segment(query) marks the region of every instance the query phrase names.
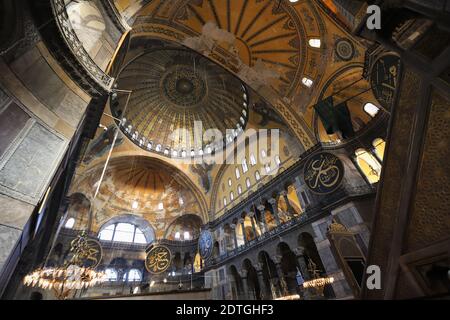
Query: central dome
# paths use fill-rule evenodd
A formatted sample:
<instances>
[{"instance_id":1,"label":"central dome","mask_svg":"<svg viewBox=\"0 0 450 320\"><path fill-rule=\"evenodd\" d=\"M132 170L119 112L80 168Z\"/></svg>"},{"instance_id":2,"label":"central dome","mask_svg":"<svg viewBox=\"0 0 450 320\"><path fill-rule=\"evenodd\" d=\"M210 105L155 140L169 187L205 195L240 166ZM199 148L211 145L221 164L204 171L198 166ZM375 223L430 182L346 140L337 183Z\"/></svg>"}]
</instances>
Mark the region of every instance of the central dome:
<instances>
[{"instance_id":1,"label":"central dome","mask_svg":"<svg viewBox=\"0 0 450 320\"><path fill-rule=\"evenodd\" d=\"M248 94L242 82L224 69L201 55L190 50L180 49L160 49L142 54L129 63L118 76L118 88L133 91L126 109L127 95L112 94L111 110L114 116L122 120L121 129L135 144L146 150L177 158L195 156L221 149L245 129L248 118ZM216 129L223 135L221 140L202 141L202 136L207 129ZM195 135L196 132L200 133L200 142Z\"/></svg>"}]
</instances>

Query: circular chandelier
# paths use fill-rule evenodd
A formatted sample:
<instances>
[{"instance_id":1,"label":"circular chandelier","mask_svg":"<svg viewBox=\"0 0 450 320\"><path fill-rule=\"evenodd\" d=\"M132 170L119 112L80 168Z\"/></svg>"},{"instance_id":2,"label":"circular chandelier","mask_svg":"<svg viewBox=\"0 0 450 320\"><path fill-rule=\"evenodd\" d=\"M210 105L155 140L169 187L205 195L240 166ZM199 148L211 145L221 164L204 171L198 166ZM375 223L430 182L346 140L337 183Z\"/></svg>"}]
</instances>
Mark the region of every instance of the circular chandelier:
<instances>
[{"instance_id":1,"label":"circular chandelier","mask_svg":"<svg viewBox=\"0 0 450 320\"><path fill-rule=\"evenodd\" d=\"M71 265L67 267L53 268L40 268L25 276L23 283L27 286L35 287L39 287L46 290L56 289L57 290L77 290L86 289L94 286L99 283L104 281L106 275L102 272L98 272L90 268L80 267L76 265Z\"/></svg>"},{"instance_id":2,"label":"circular chandelier","mask_svg":"<svg viewBox=\"0 0 450 320\"><path fill-rule=\"evenodd\" d=\"M100 262L102 255L101 245L96 240L90 239L87 235L86 231L81 231L71 243L71 247L70 251L72 255L71 259L61 267L45 267L39 268L28 274L24 277L23 284L30 287L38 287L47 290L55 290L58 297L65 298L71 290L79 290L89 288L107 280L104 272L100 272L95 270Z\"/></svg>"}]
</instances>

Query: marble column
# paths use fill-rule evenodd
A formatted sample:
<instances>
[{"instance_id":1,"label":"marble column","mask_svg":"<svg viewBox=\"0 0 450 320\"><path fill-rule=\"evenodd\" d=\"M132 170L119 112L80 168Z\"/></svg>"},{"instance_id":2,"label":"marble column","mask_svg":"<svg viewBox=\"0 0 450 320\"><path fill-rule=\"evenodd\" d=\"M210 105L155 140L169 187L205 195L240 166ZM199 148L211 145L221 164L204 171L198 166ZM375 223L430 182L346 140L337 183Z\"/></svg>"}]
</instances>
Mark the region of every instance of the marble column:
<instances>
[{"instance_id":1,"label":"marble column","mask_svg":"<svg viewBox=\"0 0 450 320\"><path fill-rule=\"evenodd\" d=\"M304 280L306 281L311 279L311 277L308 270L307 263L307 262L304 255L305 251L305 248L301 247L298 247L294 249L294 253L296 257L298 265L299 265L300 273L301 271Z\"/></svg>"},{"instance_id":2,"label":"marble column","mask_svg":"<svg viewBox=\"0 0 450 320\"><path fill-rule=\"evenodd\" d=\"M288 294L288 290L286 281L281 265L281 260L283 258L279 255L277 255L273 257L273 260L275 264L278 278L280 283L281 294L282 296L286 296Z\"/></svg>"},{"instance_id":3,"label":"marble column","mask_svg":"<svg viewBox=\"0 0 450 320\"><path fill-rule=\"evenodd\" d=\"M236 231L236 226L237 228L236 224L231 224L230 226L232 230L233 234L234 242L234 248L235 250L239 247L238 246Z\"/></svg>"},{"instance_id":4,"label":"marble column","mask_svg":"<svg viewBox=\"0 0 450 320\"><path fill-rule=\"evenodd\" d=\"M272 212L275 218L277 226L279 226L281 224L278 212L278 209L277 200L273 198L272 198L268 200L269 203L272 207Z\"/></svg>"},{"instance_id":5,"label":"marble column","mask_svg":"<svg viewBox=\"0 0 450 320\"><path fill-rule=\"evenodd\" d=\"M293 217L295 216L295 212L293 208L290 203L288 196L288 194L286 190L283 190L280 194L280 196L283 196L287 206L288 210L288 215L289 217Z\"/></svg>"},{"instance_id":6,"label":"marble column","mask_svg":"<svg viewBox=\"0 0 450 320\"><path fill-rule=\"evenodd\" d=\"M242 230L243 237L244 241L244 244L247 244L248 240L246 237L245 228L244 219L240 218L242 219L238 219L240 220L238 221L241 226Z\"/></svg>"},{"instance_id":7,"label":"marble column","mask_svg":"<svg viewBox=\"0 0 450 320\"><path fill-rule=\"evenodd\" d=\"M253 233L254 231L254 239L256 239L258 237L257 232L255 225L254 219L255 217L255 213L251 211L248 214L249 219L250 217Z\"/></svg>"},{"instance_id":8,"label":"marble column","mask_svg":"<svg viewBox=\"0 0 450 320\"><path fill-rule=\"evenodd\" d=\"M257 208L260 212L260 217L262 228L262 232L263 234L267 232L268 230L265 218L265 206L263 205L258 205Z\"/></svg>"},{"instance_id":9,"label":"marble column","mask_svg":"<svg viewBox=\"0 0 450 320\"><path fill-rule=\"evenodd\" d=\"M243 300L249 300L248 286L247 279L248 271L246 270L241 270L240 275L242 280L243 288Z\"/></svg>"},{"instance_id":10,"label":"marble column","mask_svg":"<svg viewBox=\"0 0 450 320\"><path fill-rule=\"evenodd\" d=\"M263 267L261 263L258 263L254 266L257 273L257 276L260 289L261 300L266 300L271 298L271 296L265 284L263 274Z\"/></svg>"}]
</instances>

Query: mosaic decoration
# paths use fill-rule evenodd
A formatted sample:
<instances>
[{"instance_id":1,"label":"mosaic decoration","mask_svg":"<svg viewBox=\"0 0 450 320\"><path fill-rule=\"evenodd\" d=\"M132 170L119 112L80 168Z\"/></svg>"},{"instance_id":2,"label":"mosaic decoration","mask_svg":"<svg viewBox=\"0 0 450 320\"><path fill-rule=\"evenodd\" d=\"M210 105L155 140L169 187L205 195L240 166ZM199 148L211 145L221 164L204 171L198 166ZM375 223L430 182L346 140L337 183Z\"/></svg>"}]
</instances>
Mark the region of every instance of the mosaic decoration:
<instances>
[{"instance_id":1,"label":"mosaic decoration","mask_svg":"<svg viewBox=\"0 0 450 320\"><path fill-rule=\"evenodd\" d=\"M314 155L309 159L305 166L304 173L304 180L309 189L315 193L320 194L328 194L338 189L342 182L344 175L344 166L340 159L331 153L322 152Z\"/></svg>"},{"instance_id":2,"label":"mosaic decoration","mask_svg":"<svg viewBox=\"0 0 450 320\"><path fill-rule=\"evenodd\" d=\"M212 233L208 230L203 230L200 235L198 242L198 247L199 253L202 259L206 260L211 256L213 249L213 237Z\"/></svg>"},{"instance_id":3,"label":"mosaic decoration","mask_svg":"<svg viewBox=\"0 0 450 320\"><path fill-rule=\"evenodd\" d=\"M157 245L152 248L148 253L145 262L145 266L148 272L155 274L159 274L165 272L170 266L172 259L172 255L170 249L165 246Z\"/></svg>"}]
</instances>

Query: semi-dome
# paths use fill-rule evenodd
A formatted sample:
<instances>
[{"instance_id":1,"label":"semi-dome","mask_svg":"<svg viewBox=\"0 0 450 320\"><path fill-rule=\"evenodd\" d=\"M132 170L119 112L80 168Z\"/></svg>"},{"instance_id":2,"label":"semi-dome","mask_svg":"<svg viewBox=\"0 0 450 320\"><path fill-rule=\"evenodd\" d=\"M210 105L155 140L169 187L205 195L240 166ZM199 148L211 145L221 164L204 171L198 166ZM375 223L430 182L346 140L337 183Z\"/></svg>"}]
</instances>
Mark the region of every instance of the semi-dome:
<instances>
[{"instance_id":1,"label":"semi-dome","mask_svg":"<svg viewBox=\"0 0 450 320\"><path fill-rule=\"evenodd\" d=\"M118 88L133 91L126 109L127 96L123 94L113 94L111 108L114 116L122 120L121 129L133 142L144 149L177 158L205 154L220 149L227 143L232 141L245 128L248 117L248 95L242 82L212 61L190 50L178 49L163 49L145 53L134 59L123 69L118 78ZM209 129L218 129L224 138L218 142L215 136L206 141L202 139L204 132Z\"/></svg>"}]
</instances>

